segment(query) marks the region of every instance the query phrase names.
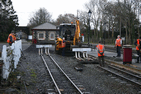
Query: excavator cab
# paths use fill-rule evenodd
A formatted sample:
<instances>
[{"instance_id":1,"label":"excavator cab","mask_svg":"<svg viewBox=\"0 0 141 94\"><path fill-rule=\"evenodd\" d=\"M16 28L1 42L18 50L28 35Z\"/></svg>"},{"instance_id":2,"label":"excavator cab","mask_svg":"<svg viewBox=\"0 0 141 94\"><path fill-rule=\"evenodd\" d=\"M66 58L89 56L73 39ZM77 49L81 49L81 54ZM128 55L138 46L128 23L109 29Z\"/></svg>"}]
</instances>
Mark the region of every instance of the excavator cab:
<instances>
[{"instance_id":1,"label":"excavator cab","mask_svg":"<svg viewBox=\"0 0 141 94\"><path fill-rule=\"evenodd\" d=\"M73 41L74 36L75 32L75 28L76 29L74 24L64 23L60 25L60 34L58 34L62 37L61 38L65 37L65 40L68 41Z\"/></svg>"},{"instance_id":2,"label":"excavator cab","mask_svg":"<svg viewBox=\"0 0 141 94\"><path fill-rule=\"evenodd\" d=\"M60 38L58 38L56 43L55 50L57 53L60 53L62 49L62 45L61 44L63 36L65 38L66 46L66 51L64 52L68 53L66 52L71 52L71 45L73 45L73 41L75 33L76 28L75 24L69 23L62 23L61 25L60 23L59 30L59 34Z\"/></svg>"}]
</instances>

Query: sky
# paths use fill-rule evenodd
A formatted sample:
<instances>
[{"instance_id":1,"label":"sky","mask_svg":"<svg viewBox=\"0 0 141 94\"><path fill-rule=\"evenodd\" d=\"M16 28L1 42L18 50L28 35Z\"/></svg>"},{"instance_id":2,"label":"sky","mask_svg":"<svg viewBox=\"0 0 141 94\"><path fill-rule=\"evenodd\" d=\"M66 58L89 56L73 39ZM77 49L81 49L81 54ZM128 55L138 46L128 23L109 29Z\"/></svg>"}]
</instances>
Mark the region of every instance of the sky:
<instances>
[{"instance_id":1,"label":"sky","mask_svg":"<svg viewBox=\"0 0 141 94\"><path fill-rule=\"evenodd\" d=\"M30 17L32 17L33 13L37 11L41 8L45 8L52 16L52 19L55 20L56 20L59 15L62 14L70 13L76 15L77 15L77 10L86 10L85 5L85 4L89 2L91 0L12 0L13 5L14 9L15 10L17 15L18 15L19 22L19 26L27 26L27 25L29 21Z\"/></svg>"}]
</instances>

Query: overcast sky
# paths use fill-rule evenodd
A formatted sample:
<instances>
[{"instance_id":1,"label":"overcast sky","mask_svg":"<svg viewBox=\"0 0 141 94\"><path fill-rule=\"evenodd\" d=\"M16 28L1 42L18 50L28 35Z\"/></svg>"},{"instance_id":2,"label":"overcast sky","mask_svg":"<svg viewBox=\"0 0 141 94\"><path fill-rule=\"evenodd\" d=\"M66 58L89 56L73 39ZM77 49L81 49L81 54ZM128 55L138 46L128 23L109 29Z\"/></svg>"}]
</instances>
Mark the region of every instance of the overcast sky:
<instances>
[{"instance_id":1,"label":"overcast sky","mask_svg":"<svg viewBox=\"0 0 141 94\"><path fill-rule=\"evenodd\" d=\"M19 20L19 26L26 26L28 24L29 20L29 19L32 15L35 12L39 9L45 7L43 8L47 9L48 12L51 13L53 19L56 20L56 19L58 16L58 15L62 14L71 13L75 15L77 15L77 10L85 10L85 4L89 2L91 0L12 0L12 4L13 2L14 9L17 13Z\"/></svg>"}]
</instances>

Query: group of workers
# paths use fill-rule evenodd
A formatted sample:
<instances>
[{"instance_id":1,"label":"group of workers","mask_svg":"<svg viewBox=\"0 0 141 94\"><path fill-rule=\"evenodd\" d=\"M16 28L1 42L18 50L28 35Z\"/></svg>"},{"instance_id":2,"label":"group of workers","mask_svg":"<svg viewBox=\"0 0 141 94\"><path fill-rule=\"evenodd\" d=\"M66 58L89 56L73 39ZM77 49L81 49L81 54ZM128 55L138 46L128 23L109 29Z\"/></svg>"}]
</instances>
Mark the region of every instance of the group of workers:
<instances>
[{"instance_id":1,"label":"group of workers","mask_svg":"<svg viewBox=\"0 0 141 94\"><path fill-rule=\"evenodd\" d=\"M13 43L16 41L16 36L13 30L12 30L8 37L7 42L7 44L8 42L11 47L12 44Z\"/></svg>"},{"instance_id":2,"label":"group of workers","mask_svg":"<svg viewBox=\"0 0 141 94\"><path fill-rule=\"evenodd\" d=\"M134 44L136 47L136 51L138 56L137 57L137 62L135 63L139 63L141 60L139 60L141 57L141 45L140 47L141 43L141 37L138 37L140 38L136 40ZM115 45L117 48L117 57L120 57L121 55L120 51L122 46L122 38L121 40L120 35L118 35L116 41L115 40Z\"/></svg>"},{"instance_id":3,"label":"group of workers","mask_svg":"<svg viewBox=\"0 0 141 94\"><path fill-rule=\"evenodd\" d=\"M95 47L97 47L98 57L98 59L100 66L104 67L104 49L105 51L104 45L101 44L101 41L99 41L99 44ZM120 52L122 45L122 38L121 40L120 35L118 35L116 41L115 40L115 45L117 52L117 57L121 57L121 52ZM141 50L140 52L141 46L140 47L141 42L141 36L140 38L136 40L134 44L136 47L137 55L138 55L136 64L137 63L139 63L139 58L141 58ZM7 41L11 47L12 43L14 43L16 41L16 37L13 30L12 31L9 35ZM62 52L62 56L65 56L65 47L66 45L65 38L63 38L62 43L62 48L63 48Z\"/></svg>"},{"instance_id":4,"label":"group of workers","mask_svg":"<svg viewBox=\"0 0 141 94\"><path fill-rule=\"evenodd\" d=\"M104 45L102 45L99 41L99 44L95 47L97 47L98 57L98 59L100 66L104 67L104 49L105 51ZM121 40L120 35L118 35L116 41L115 40L115 45L117 52L117 57L121 57L121 53L122 43L122 38ZM140 47L141 43L141 36L140 38L136 40L134 44L136 46L137 56L138 54L137 58L137 62L135 63L139 63L140 60L141 62L140 57L141 59L141 45Z\"/></svg>"},{"instance_id":5,"label":"group of workers","mask_svg":"<svg viewBox=\"0 0 141 94\"><path fill-rule=\"evenodd\" d=\"M97 49L98 52L98 58L100 66L104 66L104 52L105 48L104 50L104 45L101 45L100 42L97 46L98 51ZM140 38L136 40L134 44L136 47L136 51L138 56L137 57L137 62L135 63L139 63L141 60L141 45L140 47L141 43L141 36ZM121 53L122 43L122 38L121 40L120 35L118 35L116 41L115 40L115 45L117 52L117 57L121 57ZM100 53L100 51L101 51L101 52ZM101 53L102 53L102 54L101 55Z\"/></svg>"},{"instance_id":6,"label":"group of workers","mask_svg":"<svg viewBox=\"0 0 141 94\"><path fill-rule=\"evenodd\" d=\"M101 41L99 41L98 45L95 47L97 47L98 59L100 66L104 67L104 49L105 51L104 45L101 44ZM118 35L116 41L115 40L115 45L117 52L117 56L115 57L121 57L121 53L122 43L122 38L121 40L120 35ZM136 47L137 55L138 55L137 59L137 63L139 63L139 58L141 58L141 50L140 52L141 46L140 47L141 41L141 36L139 40L138 38L137 40L134 44ZM62 43L63 41L62 46L63 44L62 48L63 46L62 55L63 57L65 54L65 39L64 37Z\"/></svg>"},{"instance_id":7,"label":"group of workers","mask_svg":"<svg viewBox=\"0 0 141 94\"><path fill-rule=\"evenodd\" d=\"M98 58L100 66L102 66L103 68L104 64L104 52L105 48L104 50L104 45L100 44L100 41L98 45L97 44ZM140 38L136 40L134 44L136 47L136 51L138 56L137 57L137 62L135 63L139 63L141 60L141 45L140 47L141 43L141 36ZM120 35L118 35L116 41L115 40L115 45L117 52L117 57L121 57L121 51L120 53L122 46L122 38L121 40Z\"/></svg>"}]
</instances>

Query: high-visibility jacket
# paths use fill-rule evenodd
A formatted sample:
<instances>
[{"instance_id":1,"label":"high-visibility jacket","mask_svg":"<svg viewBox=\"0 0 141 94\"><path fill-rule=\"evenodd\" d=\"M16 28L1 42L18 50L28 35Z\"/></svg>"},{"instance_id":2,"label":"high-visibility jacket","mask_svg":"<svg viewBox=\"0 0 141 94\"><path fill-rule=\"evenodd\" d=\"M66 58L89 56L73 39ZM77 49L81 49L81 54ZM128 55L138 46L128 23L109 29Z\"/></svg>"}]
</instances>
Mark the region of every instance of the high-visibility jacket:
<instances>
[{"instance_id":1,"label":"high-visibility jacket","mask_svg":"<svg viewBox=\"0 0 141 94\"><path fill-rule=\"evenodd\" d=\"M104 56L104 45L100 44L98 44L97 47L98 52L98 56Z\"/></svg>"},{"instance_id":2,"label":"high-visibility jacket","mask_svg":"<svg viewBox=\"0 0 141 94\"><path fill-rule=\"evenodd\" d=\"M10 34L9 35L7 41L7 43L12 43L14 40L14 35ZM10 42L10 36L12 36L12 42Z\"/></svg>"},{"instance_id":3,"label":"high-visibility jacket","mask_svg":"<svg viewBox=\"0 0 141 94\"><path fill-rule=\"evenodd\" d=\"M137 43L136 50L140 50L139 49L138 45L140 45L140 43L139 39L137 39Z\"/></svg>"},{"instance_id":4,"label":"high-visibility jacket","mask_svg":"<svg viewBox=\"0 0 141 94\"><path fill-rule=\"evenodd\" d=\"M16 36L13 35L13 40L16 41Z\"/></svg>"},{"instance_id":5,"label":"high-visibility jacket","mask_svg":"<svg viewBox=\"0 0 141 94\"><path fill-rule=\"evenodd\" d=\"M66 45L65 41L63 39L62 41L62 47L64 48Z\"/></svg>"},{"instance_id":6,"label":"high-visibility jacket","mask_svg":"<svg viewBox=\"0 0 141 94\"><path fill-rule=\"evenodd\" d=\"M121 39L116 39L116 46L121 46Z\"/></svg>"}]
</instances>

